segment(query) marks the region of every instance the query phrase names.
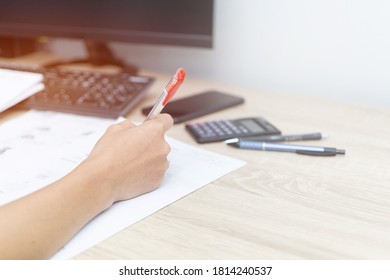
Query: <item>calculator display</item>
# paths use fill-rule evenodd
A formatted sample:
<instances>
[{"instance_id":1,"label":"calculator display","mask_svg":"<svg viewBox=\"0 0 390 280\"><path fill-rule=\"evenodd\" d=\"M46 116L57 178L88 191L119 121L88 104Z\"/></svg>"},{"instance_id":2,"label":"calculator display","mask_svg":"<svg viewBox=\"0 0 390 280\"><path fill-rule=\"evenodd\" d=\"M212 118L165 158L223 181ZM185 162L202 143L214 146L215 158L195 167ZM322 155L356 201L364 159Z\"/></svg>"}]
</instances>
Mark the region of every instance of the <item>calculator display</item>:
<instances>
[{"instance_id":1,"label":"calculator display","mask_svg":"<svg viewBox=\"0 0 390 280\"><path fill-rule=\"evenodd\" d=\"M248 128L251 132L256 133L261 132L266 130L256 122L254 120L250 119L244 119L246 120L242 120L241 123L242 124Z\"/></svg>"}]
</instances>

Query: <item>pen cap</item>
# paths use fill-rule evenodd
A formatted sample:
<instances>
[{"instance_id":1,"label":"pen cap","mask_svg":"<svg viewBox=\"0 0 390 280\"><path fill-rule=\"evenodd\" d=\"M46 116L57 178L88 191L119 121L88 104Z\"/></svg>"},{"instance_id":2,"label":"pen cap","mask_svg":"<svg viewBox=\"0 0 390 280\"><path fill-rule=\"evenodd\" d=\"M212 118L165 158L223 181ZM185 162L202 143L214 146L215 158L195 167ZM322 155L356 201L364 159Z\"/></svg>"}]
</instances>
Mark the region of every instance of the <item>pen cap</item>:
<instances>
[{"instance_id":1,"label":"pen cap","mask_svg":"<svg viewBox=\"0 0 390 280\"><path fill-rule=\"evenodd\" d=\"M179 68L174 75L166 87L167 95L162 104L164 107L174 95L183 82L186 75L186 73L184 69L183 68Z\"/></svg>"}]
</instances>

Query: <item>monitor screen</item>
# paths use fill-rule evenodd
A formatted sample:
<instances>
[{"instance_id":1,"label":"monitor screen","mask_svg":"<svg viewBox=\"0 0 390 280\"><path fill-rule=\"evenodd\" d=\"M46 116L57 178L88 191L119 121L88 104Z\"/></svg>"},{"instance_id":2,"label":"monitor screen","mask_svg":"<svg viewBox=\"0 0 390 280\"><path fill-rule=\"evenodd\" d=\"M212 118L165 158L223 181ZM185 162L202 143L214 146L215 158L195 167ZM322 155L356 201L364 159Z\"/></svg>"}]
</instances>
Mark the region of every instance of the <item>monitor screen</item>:
<instances>
[{"instance_id":1,"label":"monitor screen","mask_svg":"<svg viewBox=\"0 0 390 280\"><path fill-rule=\"evenodd\" d=\"M188 46L203 47L210 48L212 43L213 0L74 0L0 0L0 36L18 36L22 37L41 36L90 39L100 41L117 41L141 43Z\"/></svg>"}]
</instances>

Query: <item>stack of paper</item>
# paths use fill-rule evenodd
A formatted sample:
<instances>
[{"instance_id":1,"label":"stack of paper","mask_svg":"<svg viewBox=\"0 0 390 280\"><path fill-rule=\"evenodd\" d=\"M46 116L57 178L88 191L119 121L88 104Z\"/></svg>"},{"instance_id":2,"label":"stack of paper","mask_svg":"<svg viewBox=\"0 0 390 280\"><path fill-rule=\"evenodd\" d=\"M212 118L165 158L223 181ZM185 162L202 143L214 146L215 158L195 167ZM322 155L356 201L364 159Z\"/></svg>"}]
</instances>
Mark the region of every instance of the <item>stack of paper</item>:
<instances>
[{"instance_id":1,"label":"stack of paper","mask_svg":"<svg viewBox=\"0 0 390 280\"><path fill-rule=\"evenodd\" d=\"M44 88L42 81L44 75L41 74L4 69L0 69L0 113L23 100L40 91Z\"/></svg>"}]
</instances>

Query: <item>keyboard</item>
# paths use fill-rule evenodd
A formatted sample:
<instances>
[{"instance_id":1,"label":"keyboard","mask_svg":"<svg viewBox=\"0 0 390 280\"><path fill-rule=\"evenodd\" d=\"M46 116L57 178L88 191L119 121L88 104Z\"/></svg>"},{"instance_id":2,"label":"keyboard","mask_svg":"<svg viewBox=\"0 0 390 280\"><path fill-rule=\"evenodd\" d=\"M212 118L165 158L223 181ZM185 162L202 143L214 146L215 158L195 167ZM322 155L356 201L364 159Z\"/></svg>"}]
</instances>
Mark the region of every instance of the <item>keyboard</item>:
<instances>
[{"instance_id":1,"label":"keyboard","mask_svg":"<svg viewBox=\"0 0 390 280\"><path fill-rule=\"evenodd\" d=\"M95 72L61 70L56 67L51 69L40 69L35 72L41 72L44 76L43 82L45 86L44 90L27 99L18 105L22 108L57 111L86 115L114 118L126 115L140 100L145 95L148 88L153 82L154 78L143 76L135 76L128 73L120 73L112 75Z\"/></svg>"}]
</instances>

